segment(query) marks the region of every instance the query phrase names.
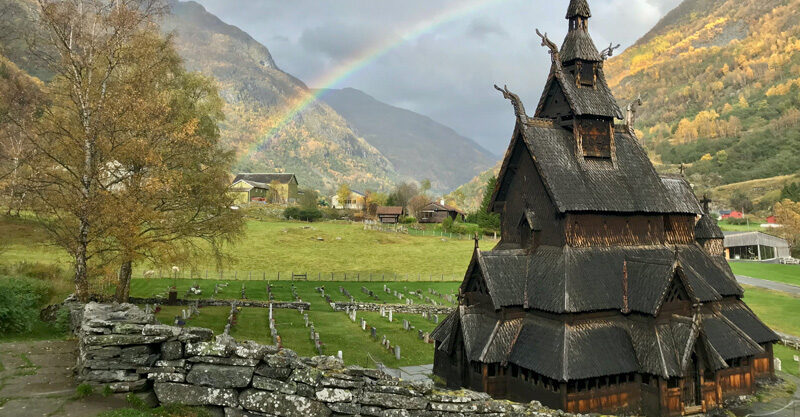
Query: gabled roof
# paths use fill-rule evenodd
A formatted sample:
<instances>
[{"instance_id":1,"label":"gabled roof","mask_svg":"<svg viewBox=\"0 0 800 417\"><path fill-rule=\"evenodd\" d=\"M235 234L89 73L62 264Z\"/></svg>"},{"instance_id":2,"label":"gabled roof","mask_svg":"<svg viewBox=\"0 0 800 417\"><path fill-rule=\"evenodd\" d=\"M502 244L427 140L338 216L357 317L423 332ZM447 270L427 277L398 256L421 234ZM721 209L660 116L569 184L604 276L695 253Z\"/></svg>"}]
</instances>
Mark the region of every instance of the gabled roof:
<instances>
[{"instance_id":1,"label":"gabled roof","mask_svg":"<svg viewBox=\"0 0 800 417\"><path fill-rule=\"evenodd\" d=\"M668 194L672 201L673 206L681 209L683 212L696 214L704 212L691 186L683 176L662 176L661 180L668 192Z\"/></svg>"},{"instance_id":2,"label":"gabled roof","mask_svg":"<svg viewBox=\"0 0 800 417\"><path fill-rule=\"evenodd\" d=\"M592 211L637 213L672 213L699 214L701 209L692 194L692 202L683 201L689 196L684 192L676 197L658 175L638 141L628 133L619 131L615 132L616 163L589 161L576 155L574 135L569 130L540 123L518 124L517 132L507 153L499 175L499 181L492 201L505 200L508 184L504 180L511 162L511 155L515 150L517 142L521 140L528 154L533 160L551 198L559 212L581 212Z\"/></svg>"},{"instance_id":3,"label":"gabled roof","mask_svg":"<svg viewBox=\"0 0 800 417\"><path fill-rule=\"evenodd\" d=\"M399 206L379 206L376 211L376 215L396 215L398 216L403 214L403 207Z\"/></svg>"},{"instance_id":4,"label":"gabled roof","mask_svg":"<svg viewBox=\"0 0 800 417\"><path fill-rule=\"evenodd\" d=\"M714 370L728 367L724 360L761 354L763 350L749 334L722 315L715 313L696 313L691 317L673 315L666 321L627 320L622 317L586 320L572 324L529 313L523 317L505 319L484 314L478 314L466 307L460 307L431 333L435 340L442 342L440 349L452 349L444 346L454 336L447 331L455 330L459 322L463 328L465 347L468 359L485 363L513 363L551 378L562 381L638 372L656 375L666 378L684 376L693 352L702 353Z\"/></svg>"},{"instance_id":5,"label":"gabled roof","mask_svg":"<svg viewBox=\"0 0 800 417\"><path fill-rule=\"evenodd\" d=\"M762 232L755 231L751 232L724 232L724 247L731 247L740 246L761 245L785 248L789 246L786 240L779 237L770 235Z\"/></svg>"},{"instance_id":6,"label":"gabled roof","mask_svg":"<svg viewBox=\"0 0 800 417\"><path fill-rule=\"evenodd\" d=\"M653 315L657 313L667 290L677 274L688 294L699 302L719 301L725 296L741 296L743 292L724 260L713 259L697 244L669 246L563 247L541 246L528 255L523 250L497 250L486 252L477 251L469 268L479 267L495 309L516 306L556 313L573 313L610 310L624 310L625 274L627 268L628 310Z\"/></svg>"},{"instance_id":7,"label":"gabled roof","mask_svg":"<svg viewBox=\"0 0 800 417\"><path fill-rule=\"evenodd\" d=\"M463 215L463 211L455 207L437 202L433 201L424 206L423 209L424 210L432 208L452 212L456 212Z\"/></svg>"},{"instance_id":8,"label":"gabled roof","mask_svg":"<svg viewBox=\"0 0 800 417\"><path fill-rule=\"evenodd\" d=\"M241 179L236 181L231 185L234 186L239 183L244 183L249 185L254 188L268 189L270 188L267 184L248 180L244 179Z\"/></svg>"},{"instance_id":9,"label":"gabled roof","mask_svg":"<svg viewBox=\"0 0 800 417\"><path fill-rule=\"evenodd\" d=\"M296 181L295 175L291 173L238 173L234 179L234 183L240 180L246 180L264 184L269 184L275 181L282 184L288 184L293 179Z\"/></svg>"},{"instance_id":10,"label":"gabled roof","mask_svg":"<svg viewBox=\"0 0 800 417\"><path fill-rule=\"evenodd\" d=\"M596 71L597 77L595 87L578 87L575 75L559 66L554 65L549 76L535 113L536 117L540 116L549 93L553 85L557 83L566 98L572 112L577 116L597 116L622 119L623 115L605 79L602 67L598 67Z\"/></svg>"}]
</instances>

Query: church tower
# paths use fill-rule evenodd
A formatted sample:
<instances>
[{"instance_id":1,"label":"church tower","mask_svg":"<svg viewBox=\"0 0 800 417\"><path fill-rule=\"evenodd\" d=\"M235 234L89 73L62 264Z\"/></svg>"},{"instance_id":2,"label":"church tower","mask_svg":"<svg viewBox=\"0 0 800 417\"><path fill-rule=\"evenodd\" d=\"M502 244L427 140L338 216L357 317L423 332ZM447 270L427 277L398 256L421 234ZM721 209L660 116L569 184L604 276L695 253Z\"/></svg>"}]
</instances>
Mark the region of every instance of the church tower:
<instances>
[{"instance_id":1,"label":"church tower","mask_svg":"<svg viewBox=\"0 0 800 417\"><path fill-rule=\"evenodd\" d=\"M550 55L551 70L533 118L527 115L521 99L507 88L494 87L512 102L517 120L489 207L501 217L501 240L495 248L486 251L476 248L459 291L459 307L431 334L436 342L434 372L452 387L466 387L517 401L537 400L548 406L576 413L638 413L656 416L677 416L707 411L732 397L753 391L755 378L772 375L772 344L779 339L742 301L743 291L718 249L720 232L714 220L707 215L684 177L660 177L628 125L618 124L623 115L606 82L603 63L613 50L598 51L589 35L590 9L586 0L571 0L567 11L568 31L561 48L537 31Z\"/></svg>"}]
</instances>

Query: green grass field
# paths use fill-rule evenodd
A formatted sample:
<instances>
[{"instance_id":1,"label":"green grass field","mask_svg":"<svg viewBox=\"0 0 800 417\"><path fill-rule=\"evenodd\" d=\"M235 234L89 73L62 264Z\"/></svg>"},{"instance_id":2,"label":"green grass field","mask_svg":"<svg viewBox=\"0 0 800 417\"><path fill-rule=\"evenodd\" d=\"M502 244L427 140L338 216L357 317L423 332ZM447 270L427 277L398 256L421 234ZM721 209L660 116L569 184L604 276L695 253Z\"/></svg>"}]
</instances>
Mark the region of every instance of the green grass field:
<instances>
[{"instance_id":1,"label":"green grass field","mask_svg":"<svg viewBox=\"0 0 800 417\"><path fill-rule=\"evenodd\" d=\"M745 286L745 291L744 300L751 309L769 326L778 331L794 335L800 335L800 320L796 319L800 316L800 297L795 297L784 293L757 288L749 286Z\"/></svg>"},{"instance_id":2,"label":"green grass field","mask_svg":"<svg viewBox=\"0 0 800 417\"><path fill-rule=\"evenodd\" d=\"M749 224L732 224L725 220L718 221L719 228L723 231L764 231L764 228L759 227L763 222L756 219L751 219Z\"/></svg>"},{"instance_id":3,"label":"green grass field","mask_svg":"<svg viewBox=\"0 0 800 417\"><path fill-rule=\"evenodd\" d=\"M743 275L752 277L762 279L800 286L800 265L767 264L754 262L731 262L730 265L734 273L738 275Z\"/></svg>"},{"instance_id":4,"label":"green grass field","mask_svg":"<svg viewBox=\"0 0 800 417\"><path fill-rule=\"evenodd\" d=\"M800 370L797 362L792 358L796 355L800 355L800 351L791 348L780 344L775 344L773 347L774 351L773 352L775 357L780 359L782 363L782 371L795 376L800 376Z\"/></svg>"},{"instance_id":5,"label":"green grass field","mask_svg":"<svg viewBox=\"0 0 800 417\"><path fill-rule=\"evenodd\" d=\"M364 230L362 225L356 223L338 222L305 223L301 222L251 220L247 222L245 234L238 242L225 248L225 252L233 262L223 267L224 278L233 279L235 270L237 279L259 279L266 275L274 280L279 272L285 279L293 273L308 273L310 278L330 279L332 272L335 279L343 279L346 273L348 280L363 279L385 277L413 280L427 280L432 279L461 280L473 252L473 241L426 236L412 236L399 233ZM0 263L8 265L22 262L70 264L69 257L62 250L47 243L47 234L31 220L0 217L0 232L5 244ZM196 262L195 269L200 276L218 277L219 272L212 258ZM137 275L150 268L146 265L139 265L135 268ZM182 276L189 277L188 268L183 266ZM495 242L485 241L484 246L491 247ZM161 271L168 276L169 271Z\"/></svg>"}]
</instances>

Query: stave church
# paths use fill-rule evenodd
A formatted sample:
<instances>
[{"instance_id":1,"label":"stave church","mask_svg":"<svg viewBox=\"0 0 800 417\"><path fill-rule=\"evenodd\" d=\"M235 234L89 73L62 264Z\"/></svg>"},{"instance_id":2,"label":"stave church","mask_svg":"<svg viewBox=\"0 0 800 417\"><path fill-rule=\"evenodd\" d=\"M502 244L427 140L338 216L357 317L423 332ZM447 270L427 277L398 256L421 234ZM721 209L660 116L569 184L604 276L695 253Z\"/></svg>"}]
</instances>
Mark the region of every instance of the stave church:
<instances>
[{"instance_id":1,"label":"stave church","mask_svg":"<svg viewBox=\"0 0 800 417\"><path fill-rule=\"evenodd\" d=\"M707 412L729 398L754 392L755 379L774 375L772 346L779 338L743 303L743 293L723 255L723 234L708 213L708 201L700 202L683 176L659 176L632 130L634 108L629 106L624 116L607 84L602 65L614 48L598 51L588 31L591 12L586 0L571 0L567 10L568 32L560 49L544 34L538 33L551 54L551 70L533 118L527 115L520 98L506 88L496 87L513 105L517 121L491 201L491 210L501 216L501 240L493 250L483 251L477 245L459 291L459 307L434 330L435 350L434 373L452 388L465 387L515 401L539 401L544 405L575 413L636 413L651 416L674 416Z\"/></svg>"}]
</instances>

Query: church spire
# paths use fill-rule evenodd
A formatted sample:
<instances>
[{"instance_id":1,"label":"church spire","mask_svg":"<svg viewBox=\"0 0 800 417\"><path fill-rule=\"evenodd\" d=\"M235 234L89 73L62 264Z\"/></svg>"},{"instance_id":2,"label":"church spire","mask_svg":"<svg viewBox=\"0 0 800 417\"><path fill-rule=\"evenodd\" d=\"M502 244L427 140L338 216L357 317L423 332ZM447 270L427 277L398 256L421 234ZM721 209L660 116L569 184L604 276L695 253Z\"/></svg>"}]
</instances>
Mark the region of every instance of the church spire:
<instances>
[{"instance_id":1,"label":"church spire","mask_svg":"<svg viewBox=\"0 0 800 417\"><path fill-rule=\"evenodd\" d=\"M590 9L586 0L571 0L567 12L566 19L571 19L575 17L582 17L587 19L591 17L591 13Z\"/></svg>"}]
</instances>

